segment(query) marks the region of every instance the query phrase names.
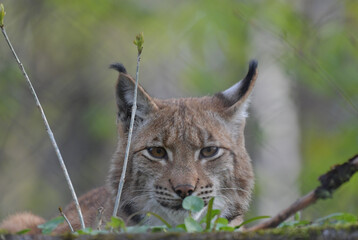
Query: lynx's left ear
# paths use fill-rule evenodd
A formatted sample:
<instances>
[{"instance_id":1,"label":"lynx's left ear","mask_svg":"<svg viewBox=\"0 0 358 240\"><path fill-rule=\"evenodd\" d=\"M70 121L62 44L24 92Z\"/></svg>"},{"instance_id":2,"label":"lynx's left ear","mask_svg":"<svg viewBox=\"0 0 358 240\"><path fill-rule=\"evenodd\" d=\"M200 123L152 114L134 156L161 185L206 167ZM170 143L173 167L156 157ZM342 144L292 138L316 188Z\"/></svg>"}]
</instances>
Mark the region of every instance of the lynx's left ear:
<instances>
[{"instance_id":1,"label":"lynx's left ear","mask_svg":"<svg viewBox=\"0 0 358 240\"><path fill-rule=\"evenodd\" d=\"M247 74L245 78L234 85L228 89L222 92L216 94L215 97L220 100L222 107L226 108L224 112L230 115L234 115L240 119L247 118L247 109L249 101L249 97L253 89L258 73L257 68L258 64L256 60L252 60L249 65L249 69Z\"/></svg>"},{"instance_id":2,"label":"lynx's left ear","mask_svg":"<svg viewBox=\"0 0 358 240\"><path fill-rule=\"evenodd\" d=\"M116 88L116 94L118 110L118 118L119 122L124 126L125 131L129 129L130 120L132 112L132 108L134 101L134 97L135 81L127 72L124 66L121 63L111 64L110 68L117 70L119 73L118 82ZM135 124L141 123L147 116L149 114L153 113L158 108L154 101L144 89L138 84L137 99L137 110L135 116Z\"/></svg>"}]
</instances>

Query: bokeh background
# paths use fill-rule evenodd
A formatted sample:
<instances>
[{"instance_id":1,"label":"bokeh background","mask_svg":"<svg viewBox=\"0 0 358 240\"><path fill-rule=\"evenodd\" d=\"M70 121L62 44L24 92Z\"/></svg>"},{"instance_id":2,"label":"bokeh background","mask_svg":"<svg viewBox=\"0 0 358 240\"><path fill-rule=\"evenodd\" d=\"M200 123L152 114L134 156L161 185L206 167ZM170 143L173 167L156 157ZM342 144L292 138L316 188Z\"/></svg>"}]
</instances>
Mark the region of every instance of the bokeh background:
<instances>
[{"instance_id":1,"label":"bokeh background","mask_svg":"<svg viewBox=\"0 0 358 240\"><path fill-rule=\"evenodd\" d=\"M134 76L136 64L136 49L132 42L137 33L144 32L145 42L140 71L140 82L153 96L164 98L209 95L227 88L246 75L249 59L258 59L260 75L253 96L246 133L247 145L256 171L256 188L249 216L272 215L318 185L317 177L328 170L331 165L343 162L358 152L358 2L353 0L298 0L294 1L258 0L235 1L221 0L174 1L104 0L99 1L39 0L1 0L6 9L5 25L9 36L33 83L52 127L78 195L105 183L109 161L115 149L116 139L116 112L114 89L117 73L108 69L110 63L121 61ZM14 212L28 210L47 218L56 215L58 206L64 207L71 199L65 180L33 99L4 39L0 36L0 219ZM332 199L318 202L301 213L304 219L310 220L337 212L348 212L358 215L358 177L354 176L350 182L337 191Z\"/></svg>"}]
</instances>

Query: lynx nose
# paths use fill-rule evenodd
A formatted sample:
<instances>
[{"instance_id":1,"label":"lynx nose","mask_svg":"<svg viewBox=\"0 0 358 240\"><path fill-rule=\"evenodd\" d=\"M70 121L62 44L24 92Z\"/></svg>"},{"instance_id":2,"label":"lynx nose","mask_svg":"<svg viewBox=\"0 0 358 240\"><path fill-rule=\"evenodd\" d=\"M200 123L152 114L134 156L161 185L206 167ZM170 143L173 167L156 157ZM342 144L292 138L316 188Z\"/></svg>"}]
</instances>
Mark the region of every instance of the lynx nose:
<instances>
[{"instance_id":1,"label":"lynx nose","mask_svg":"<svg viewBox=\"0 0 358 240\"><path fill-rule=\"evenodd\" d=\"M183 199L186 197L191 195L194 191L194 186L193 186L189 184L184 184L182 185L177 185L174 189L175 193Z\"/></svg>"}]
</instances>

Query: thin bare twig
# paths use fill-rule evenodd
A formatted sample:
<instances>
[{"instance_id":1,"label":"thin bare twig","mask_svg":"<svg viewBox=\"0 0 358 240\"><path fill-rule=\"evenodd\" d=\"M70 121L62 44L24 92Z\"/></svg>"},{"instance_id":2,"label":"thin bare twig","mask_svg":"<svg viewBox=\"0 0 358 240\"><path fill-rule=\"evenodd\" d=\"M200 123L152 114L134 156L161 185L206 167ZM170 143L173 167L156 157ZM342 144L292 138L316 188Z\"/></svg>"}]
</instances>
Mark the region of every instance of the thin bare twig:
<instances>
[{"instance_id":1,"label":"thin bare twig","mask_svg":"<svg viewBox=\"0 0 358 240\"><path fill-rule=\"evenodd\" d=\"M112 216L117 216L117 214L121 197L122 191L124 185L127 166L132 136L133 129L134 125L135 115L137 108L137 92L138 86L139 72L139 68L143 46L143 42L144 42L142 34L138 34L134 43L136 45L137 45L138 52L137 59L136 76L135 81L135 85L133 98L133 102L131 116L130 127L129 129L127 143L125 155L122 171L120 181L118 187L118 189L113 212Z\"/></svg>"},{"instance_id":2,"label":"thin bare twig","mask_svg":"<svg viewBox=\"0 0 358 240\"><path fill-rule=\"evenodd\" d=\"M69 227L70 227L72 233L73 231L74 233L74 230L70 222L66 216L63 212L61 207L59 207L59 211L60 213L64 218Z\"/></svg>"},{"instance_id":3,"label":"thin bare twig","mask_svg":"<svg viewBox=\"0 0 358 240\"><path fill-rule=\"evenodd\" d=\"M358 171L358 154L343 164L335 166L334 168L325 174L319 177L319 181L321 182L321 185L306 195L298 199L297 201L287 208L283 210L278 214L272 218L262 223L247 229L246 231L255 231L261 229L273 228L278 226L278 225L297 212L307 207L315 202L320 199L324 199L328 198L332 196L333 191L340 187L345 182L349 181L353 174Z\"/></svg>"},{"instance_id":4,"label":"thin bare twig","mask_svg":"<svg viewBox=\"0 0 358 240\"><path fill-rule=\"evenodd\" d=\"M1 24L0 28L11 51L18 64L18 65L26 80L32 94L35 100L37 106L41 114L41 116L44 122L45 126L47 132L53 147L54 147L55 151L61 167L65 176L66 180L72 195L73 200L74 200L83 230L85 226L81 210L78 201L77 197L75 192L70 178L66 167L52 131L50 127L43 109L35 91L35 90L27 74L14 49L7 35L5 28L3 24Z\"/></svg>"},{"instance_id":5,"label":"thin bare twig","mask_svg":"<svg viewBox=\"0 0 358 240\"><path fill-rule=\"evenodd\" d=\"M96 218L95 221L95 225L97 230L101 230L101 226L103 222L103 219L104 207L99 207L97 210Z\"/></svg>"}]
</instances>

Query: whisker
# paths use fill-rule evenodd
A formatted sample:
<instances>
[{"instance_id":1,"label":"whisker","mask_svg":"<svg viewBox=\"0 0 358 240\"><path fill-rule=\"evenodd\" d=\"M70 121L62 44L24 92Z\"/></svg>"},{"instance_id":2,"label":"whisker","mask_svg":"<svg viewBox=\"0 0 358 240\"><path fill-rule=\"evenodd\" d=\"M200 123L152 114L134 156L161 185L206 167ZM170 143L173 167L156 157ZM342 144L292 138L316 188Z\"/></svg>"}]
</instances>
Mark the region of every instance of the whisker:
<instances>
[{"instance_id":1,"label":"whisker","mask_svg":"<svg viewBox=\"0 0 358 240\"><path fill-rule=\"evenodd\" d=\"M239 187L235 187L237 188L221 188L218 190L236 190L248 193L251 193L249 191Z\"/></svg>"},{"instance_id":2,"label":"whisker","mask_svg":"<svg viewBox=\"0 0 358 240\"><path fill-rule=\"evenodd\" d=\"M227 202L231 202L231 200L226 196L222 194L220 195L216 195L215 198L222 198Z\"/></svg>"},{"instance_id":3,"label":"whisker","mask_svg":"<svg viewBox=\"0 0 358 240\"><path fill-rule=\"evenodd\" d=\"M137 190L132 190L132 192L149 192L147 193L155 192L155 190L139 189Z\"/></svg>"},{"instance_id":4,"label":"whisker","mask_svg":"<svg viewBox=\"0 0 358 240\"><path fill-rule=\"evenodd\" d=\"M122 207L128 204L130 204L135 202L139 199L140 200L142 200L140 199L144 197L150 199L151 197L151 195L149 194L142 194L135 196L127 200L123 200L125 201L121 202L120 207Z\"/></svg>"}]
</instances>

